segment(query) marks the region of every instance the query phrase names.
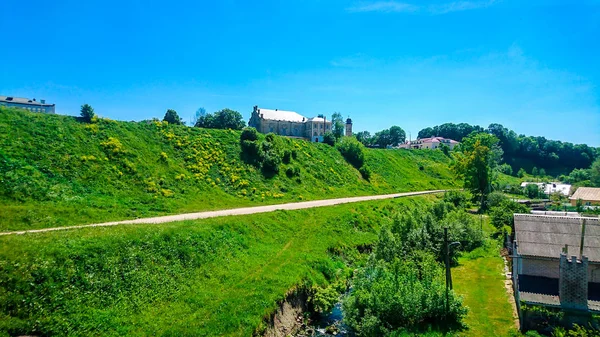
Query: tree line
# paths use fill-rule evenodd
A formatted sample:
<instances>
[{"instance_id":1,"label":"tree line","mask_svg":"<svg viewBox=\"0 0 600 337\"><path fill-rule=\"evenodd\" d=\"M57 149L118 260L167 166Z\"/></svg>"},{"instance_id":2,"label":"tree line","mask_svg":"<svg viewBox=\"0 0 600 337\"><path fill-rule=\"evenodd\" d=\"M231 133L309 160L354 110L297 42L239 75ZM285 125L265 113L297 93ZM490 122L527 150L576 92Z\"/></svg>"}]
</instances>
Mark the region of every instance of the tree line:
<instances>
[{"instance_id":1,"label":"tree line","mask_svg":"<svg viewBox=\"0 0 600 337\"><path fill-rule=\"evenodd\" d=\"M550 174L567 174L574 169L588 168L600 155L600 148L591 147L585 144L573 144L569 142L550 140L540 136L536 137L519 134L496 123L491 124L486 128L476 125L472 125L465 123L447 123L436 126L425 128L419 131L418 138L425 138L437 136L461 141L472 132L484 132L494 135L498 140L498 144L504 152L505 162L511 166L514 172L518 172L522 168L526 171L532 173L533 168L543 169Z\"/></svg>"}]
</instances>

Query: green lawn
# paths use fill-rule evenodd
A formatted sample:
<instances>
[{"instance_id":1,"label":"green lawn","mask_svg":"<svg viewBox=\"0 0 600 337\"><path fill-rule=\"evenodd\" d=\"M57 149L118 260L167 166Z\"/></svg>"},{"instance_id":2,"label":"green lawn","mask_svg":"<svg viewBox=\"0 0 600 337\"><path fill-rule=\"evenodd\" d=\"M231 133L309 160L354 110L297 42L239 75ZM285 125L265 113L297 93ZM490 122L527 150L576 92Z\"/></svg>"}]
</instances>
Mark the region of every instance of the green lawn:
<instances>
[{"instance_id":1,"label":"green lawn","mask_svg":"<svg viewBox=\"0 0 600 337\"><path fill-rule=\"evenodd\" d=\"M436 196L422 196L289 212L284 211L246 216L227 217L156 225L133 225L0 237L0 334L136 336L160 335L175 336L250 336L274 310L289 290L305 283L325 285L346 266L341 259L331 255L331 251L356 253L354 247L375 242L380 225L388 221L398 208L411 207L434 200Z\"/></svg>"},{"instance_id":2,"label":"green lawn","mask_svg":"<svg viewBox=\"0 0 600 337\"><path fill-rule=\"evenodd\" d=\"M493 245L484 249L480 248L464 256L459 259L459 266L452 270L454 290L464 296L464 304L470 308L465 321L470 328L459 335L467 336L514 336L517 332L513 317L513 311L509 301L509 296L504 286L503 261L499 254L497 246Z\"/></svg>"},{"instance_id":3,"label":"green lawn","mask_svg":"<svg viewBox=\"0 0 600 337\"><path fill-rule=\"evenodd\" d=\"M363 179L359 171L347 162L337 149L328 145L281 137L276 138L281 147L292 154L288 163L281 162L279 174L266 178L260 169L243 161L240 155L240 131L193 128L157 122L127 122L102 119L92 124L83 123L71 116L41 114L0 107L0 231L56 227L188 212L350 196L367 195L459 187L449 168L450 159L440 151L421 150L409 151L366 149L366 164L373 170L370 181ZM288 169L297 170L299 175L287 174Z\"/></svg>"}]
</instances>

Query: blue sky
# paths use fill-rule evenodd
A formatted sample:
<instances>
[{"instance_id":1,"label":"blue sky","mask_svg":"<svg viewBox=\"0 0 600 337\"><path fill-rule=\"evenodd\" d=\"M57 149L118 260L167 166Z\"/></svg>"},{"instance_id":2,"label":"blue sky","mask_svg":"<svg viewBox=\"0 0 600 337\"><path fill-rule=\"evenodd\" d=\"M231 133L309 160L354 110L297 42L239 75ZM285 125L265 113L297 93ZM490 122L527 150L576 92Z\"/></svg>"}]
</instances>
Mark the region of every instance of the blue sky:
<instances>
[{"instance_id":1,"label":"blue sky","mask_svg":"<svg viewBox=\"0 0 600 337\"><path fill-rule=\"evenodd\" d=\"M465 1L340 1L336 0L240 1L36 1L4 0L0 14L0 28L4 41L0 59L0 94L42 99L56 103L58 114L78 114L80 104L90 103L99 115L120 120L139 120L163 116L167 108L174 108L188 122L199 106L211 112L227 107L241 112L247 120L254 105L296 111L309 117L338 111L354 120L354 129L374 132L397 124L414 136L422 128L448 122L464 122L486 126L494 121L523 134L600 146L600 0L556 1L469 0Z\"/></svg>"}]
</instances>

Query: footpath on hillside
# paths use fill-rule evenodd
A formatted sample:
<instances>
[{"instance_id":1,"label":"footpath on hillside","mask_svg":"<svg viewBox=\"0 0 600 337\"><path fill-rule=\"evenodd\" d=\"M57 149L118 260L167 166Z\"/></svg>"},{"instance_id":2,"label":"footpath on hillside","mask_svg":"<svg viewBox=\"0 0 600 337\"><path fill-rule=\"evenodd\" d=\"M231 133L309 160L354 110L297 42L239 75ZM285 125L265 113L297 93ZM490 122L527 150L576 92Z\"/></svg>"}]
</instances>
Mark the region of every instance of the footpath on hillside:
<instances>
[{"instance_id":1,"label":"footpath on hillside","mask_svg":"<svg viewBox=\"0 0 600 337\"><path fill-rule=\"evenodd\" d=\"M93 227L103 227L121 225L144 224L157 224L189 220L203 219L226 216L244 215L271 212L279 210L296 210L337 205L341 204L384 199L439 193L445 192L445 190L430 190L424 191L379 195L330 199L290 203L264 206L248 207L222 210L191 213L137 219L102 223L83 225L59 227L30 230L2 232L0 232L0 236L5 235L17 234L38 233L63 230L79 229Z\"/></svg>"}]
</instances>

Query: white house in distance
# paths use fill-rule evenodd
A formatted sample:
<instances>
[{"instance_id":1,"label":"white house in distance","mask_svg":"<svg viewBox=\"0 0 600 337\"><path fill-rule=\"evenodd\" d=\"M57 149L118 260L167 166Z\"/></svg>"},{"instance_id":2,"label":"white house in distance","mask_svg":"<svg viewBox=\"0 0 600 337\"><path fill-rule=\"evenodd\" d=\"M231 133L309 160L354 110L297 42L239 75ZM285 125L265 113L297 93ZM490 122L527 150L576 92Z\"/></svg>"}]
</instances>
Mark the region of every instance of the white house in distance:
<instances>
[{"instance_id":1,"label":"white house in distance","mask_svg":"<svg viewBox=\"0 0 600 337\"><path fill-rule=\"evenodd\" d=\"M398 145L397 149L398 148L411 149L437 149L443 144L447 145L451 150L455 147L461 143L454 140L441 137L431 137L427 138L418 139L411 141L406 141L405 143Z\"/></svg>"},{"instance_id":2,"label":"white house in distance","mask_svg":"<svg viewBox=\"0 0 600 337\"><path fill-rule=\"evenodd\" d=\"M558 192L565 196L570 196L571 184L564 184L557 182L544 183L528 182L524 182L519 185L523 188L530 184L534 184L538 186L540 190L543 190L545 194L549 195Z\"/></svg>"}]
</instances>

